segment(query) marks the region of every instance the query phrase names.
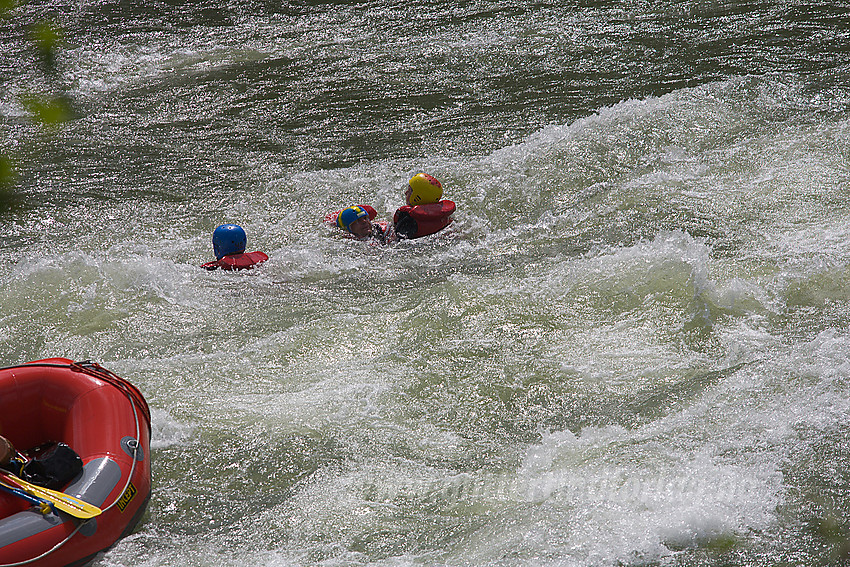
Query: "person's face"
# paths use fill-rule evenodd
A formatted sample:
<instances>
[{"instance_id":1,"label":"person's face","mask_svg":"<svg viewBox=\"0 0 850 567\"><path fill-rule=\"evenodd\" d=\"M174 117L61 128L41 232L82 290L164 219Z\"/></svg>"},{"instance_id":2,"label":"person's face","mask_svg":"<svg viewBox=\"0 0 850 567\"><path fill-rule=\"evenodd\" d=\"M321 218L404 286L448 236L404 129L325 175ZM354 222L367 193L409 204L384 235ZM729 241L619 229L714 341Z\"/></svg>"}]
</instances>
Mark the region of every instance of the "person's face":
<instances>
[{"instance_id":1,"label":"person's face","mask_svg":"<svg viewBox=\"0 0 850 567\"><path fill-rule=\"evenodd\" d=\"M371 220L367 215L356 220L349 225L350 231L353 235L359 238L365 238L371 236L372 229Z\"/></svg>"},{"instance_id":2,"label":"person's face","mask_svg":"<svg viewBox=\"0 0 850 567\"><path fill-rule=\"evenodd\" d=\"M411 196L413 191L409 184L405 191L405 200L408 205L413 205L410 201Z\"/></svg>"}]
</instances>

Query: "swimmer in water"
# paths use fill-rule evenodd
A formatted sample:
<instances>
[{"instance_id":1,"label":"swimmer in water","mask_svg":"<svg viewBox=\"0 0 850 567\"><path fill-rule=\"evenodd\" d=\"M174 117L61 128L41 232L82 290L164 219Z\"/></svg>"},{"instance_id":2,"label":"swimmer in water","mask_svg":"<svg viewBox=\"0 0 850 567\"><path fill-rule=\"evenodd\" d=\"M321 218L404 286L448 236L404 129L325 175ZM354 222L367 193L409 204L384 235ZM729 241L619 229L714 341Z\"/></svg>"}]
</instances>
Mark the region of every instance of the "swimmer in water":
<instances>
[{"instance_id":1,"label":"swimmer in water","mask_svg":"<svg viewBox=\"0 0 850 567\"><path fill-rule=\"evenodd\" d=\"M383 244L394 240L394 236L392 233L392 227L385 223L377 222L372 222L376 215L375 211L372 207L359 205L354 205L340 211L336 219L336 223L338 227L346 231L359 240L365 240L374 239Z\"/></svg>"},{"instance_id":2,"label":"swimmer in water","mask_svg":"<svg viewBox=\"0 0 850 567\"><path fill-rule=\"evenodd\" d=\"M405 204L394 213L393 224L395 234L401 238L412 239L433 234L448 226L452 221L451 217L456 207L454 202L447 200L442 200L443 190L442 184L433 176L423 173L419 173L410 179L405 190Z\"/></svg>"},{"instance_id":3,"label":"swimmer in water","mask_svg":"<svg viewBox=\"0 0 850 567\"><path fill-rule=\"evenodd\" d=\"M206 263L200 266L208 270L214 270L220 268L224 270L239 270L252 268L269 259L266 254L258 251L245 253L247 239L245 231L240 226L232 224L227 224L218 226L213 233L213 246L216 260Z\"/></svg>"}]
</instances>

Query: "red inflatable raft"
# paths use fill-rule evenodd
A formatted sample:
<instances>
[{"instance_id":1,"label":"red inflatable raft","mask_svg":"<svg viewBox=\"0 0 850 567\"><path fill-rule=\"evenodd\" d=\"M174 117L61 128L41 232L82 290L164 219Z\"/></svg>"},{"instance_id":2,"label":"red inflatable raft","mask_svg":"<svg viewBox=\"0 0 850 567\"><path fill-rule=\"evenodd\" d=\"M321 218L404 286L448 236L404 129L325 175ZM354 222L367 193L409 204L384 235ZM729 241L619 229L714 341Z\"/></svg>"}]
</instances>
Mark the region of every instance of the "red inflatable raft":
<instances>
[{"instance_id":1,"label":"red inflatable raft","mask_svg":"<svg viewBox=\"0 0 850 567\"><path fill-rule=\"evenodd\" d=\"M151 483L150 454L150 413L143 396L132 384L96 364L85 362L75 363L65 358L52 358L0 369L0 434L21 450L52 442L64 442L82 458L83 472L60 491L103 509L101 515L83 520L59 511L43 511L23 498L5 491L0 492L0 567L11 565L32 565L36 567L61 567L82 565L132 531L144 512L150 497Z\"/></svg>"}]
</instances>

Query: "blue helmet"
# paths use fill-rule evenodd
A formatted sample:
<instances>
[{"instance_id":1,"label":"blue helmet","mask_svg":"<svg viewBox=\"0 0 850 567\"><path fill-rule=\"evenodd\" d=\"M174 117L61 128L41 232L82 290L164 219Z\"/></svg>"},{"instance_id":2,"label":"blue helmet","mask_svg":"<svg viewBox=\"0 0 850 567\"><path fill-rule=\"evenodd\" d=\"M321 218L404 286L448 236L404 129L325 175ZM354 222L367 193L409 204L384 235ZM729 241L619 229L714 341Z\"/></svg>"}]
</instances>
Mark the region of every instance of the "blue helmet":
<instances>
[{"instance_id":1,"label":"blue helmet","mask_svg":"<svg viewBox=\"0 0 850 567\"><path fill-rule=\"evenodd\" d=\"M369 214L362 206L350 206L339 213L337 220L337 225L341 228L351 233L350 225L355 221L361 218L370 216Z\"/></svg>"},{"instance_id":2,"label":"blue helmet","mask_svg":"<svg viewBox=\"0 0 850 567\"><path fill-rule=\"evenodd\" d=\"M246 233L240 226L231 224L217 226L213 234L213 241L214 253L218 261L226 255L244 253L246 246Z\"/></svg>"}]
</instances>

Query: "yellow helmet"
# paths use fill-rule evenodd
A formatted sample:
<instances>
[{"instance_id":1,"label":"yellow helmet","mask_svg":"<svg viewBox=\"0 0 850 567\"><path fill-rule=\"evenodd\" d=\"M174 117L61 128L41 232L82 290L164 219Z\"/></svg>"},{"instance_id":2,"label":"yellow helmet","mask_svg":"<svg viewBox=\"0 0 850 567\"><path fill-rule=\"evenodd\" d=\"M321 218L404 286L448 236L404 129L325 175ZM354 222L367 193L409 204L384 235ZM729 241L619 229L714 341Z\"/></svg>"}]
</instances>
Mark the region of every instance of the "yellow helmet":
<instances>
[{"instance_id":1,"label":"yellow helmet","mask_svg":"<svg viewBox=\"0 0 850 567\"><path fill-rule=\"evenodd\" d=\"M409 202L412 205L421 205L425 204L436 203L442 198L443 192L442 185L437 179L430 175L423 173L419 173L409 180L409 184L411 191Z\"/></svg>"}]
</instances>

